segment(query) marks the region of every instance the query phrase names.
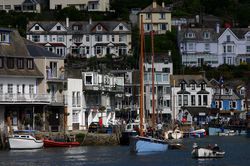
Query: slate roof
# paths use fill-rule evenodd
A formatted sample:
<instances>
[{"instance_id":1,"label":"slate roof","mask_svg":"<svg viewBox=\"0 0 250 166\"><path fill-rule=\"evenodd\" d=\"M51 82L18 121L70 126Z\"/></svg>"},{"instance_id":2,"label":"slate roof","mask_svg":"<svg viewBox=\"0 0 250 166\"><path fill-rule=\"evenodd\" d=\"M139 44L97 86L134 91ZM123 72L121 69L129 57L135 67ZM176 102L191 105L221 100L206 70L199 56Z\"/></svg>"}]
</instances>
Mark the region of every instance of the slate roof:
<instances>
[{"instance_id":1,"label":"slate roof","mask_svg":"<svg viewBox=\"0 0 250 166\"><path fill-rule=\"evenodd\" d=\"M182 107L182 109L187 110L192 116L196 116L200 114L198 113L204 113L209 114L211 110L209 109L211 108L203 107Z\"/></svg>"},{"instance_id":2,"label":"slate roof","mask_svg":"<svg viewBox=\"0 0 250 166\"><path fill-rule=\"evenodd\" d=\"M201 84L203 82L204 82L208 85L206 86L211 86L210 82L204 77L201 75L171 75L170 78L170 82L171 86L179 87L181 82L184 81L189 85L193 83L194 83L194 80L198 85ZM175 84L174 82L175 79Z\"/></svg>"},{"instance_id":3,"label":"slate roof","mask_svg":"<svg viewBox=\"0 0 250 166\"><path fill-rule=\"evenodd\" d=\"M172 62L172 60L171 56L170 56L166 53L154 53L154 61L155 63L164 62ZM152 58L151 60L152 53L145 53L145 56L144 61L147 62L151 62Z\"/></svg>"},{"instance_id":4,"label":"slate roof","mask_svg":"<svg viewBox=\"0 0 250 166\"><path fill-rule=\"evenodd\" d=\"M153 6L153 2L152 4L148 6L139 12L142 13L168 13L171 11L167 9L162 7L163 6L161 6L157 4L156 3L156 7L154 9Z\"/></svg>"},{"instance_id":5,"label":"slate roof","mask_svg":"<svg viewBox=\"0 0 250 166\"><path fill-rule=\"evenodd\" d=\"M0 43L0 57L4 57L5 64L3 68L0 69L0 76L7 77L28 77L43 78L43 74L39 71L34 62L34 69L27 69L26 64L24 64L24 69L18 69L15 67L16 68L12 69L7 68L6 63L6 58L12 57L14 58L18 58L33 59L32 55L31 57L28 50L26 46L24 40L26 40L22 38L16 30L12 29L8 29L0 28L0 31L8 31L10 34L10 42L11 43L7 44ZM16 66L16 62L15 65Z\"/></svg>"},{"instance_id":6,"label":"slate roof","mask_svg":"<svg viewBox=\"0 0 250 166\"><path fill-rule=\"evenodd\" d=\"M119 33L117 34L131 33L131 24L127 22L121 21L92 21L91 25L90 23L89 25L89 21L69 21L69 27L66 27L66 25L65 21L30 21L27 25L27 34L41 34L45 33L43 31L35 32L30 32L29 30L36 24L40 25L46 32L46 33L61 34L66 34L64 33L71 34L81 34L100 33ZM60 32L56 31L50 32L50 30L58 23L60 23L67 31L68 32L62 31ZM121 22L128 30L129 31L113 31ZM103 26L107 31L104 30L104 31L93 32L93 28L99 24ZM74 25L78 25L80 29L78 30L74 30L73 27Z\"/></svg>"}]
</instances>

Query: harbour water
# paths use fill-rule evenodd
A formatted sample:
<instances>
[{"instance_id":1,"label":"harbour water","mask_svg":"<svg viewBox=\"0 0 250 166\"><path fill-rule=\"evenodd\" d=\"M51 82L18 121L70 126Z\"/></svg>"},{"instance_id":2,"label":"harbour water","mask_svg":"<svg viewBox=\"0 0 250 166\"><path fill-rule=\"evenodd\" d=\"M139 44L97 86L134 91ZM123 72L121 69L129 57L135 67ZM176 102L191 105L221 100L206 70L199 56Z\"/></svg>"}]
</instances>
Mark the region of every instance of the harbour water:
<instances>
[{"instance_id":1,"label":"harbour water","mask_svg":"<svg viewBox=\"0 0 250 166\"><path fill-rule=\"evenodd\" d=\"M185 146L184 150L171 150L161 153L155 153L139 155L131 154L128 146L86 146L67 148L47 148L36 150L6 150L0 151L0 165L7 166L60 166L69 165L80 166L84 165L89 166L191 166L195 165L200 166L250 166L250 139L245 136L210 136L205 138L189 138L182 140ZM191 157L192 146L195 141L198 145L202 146L217 144L226 152L225 157L220 159L195 159Z\"/></svg>"}]
</instances>

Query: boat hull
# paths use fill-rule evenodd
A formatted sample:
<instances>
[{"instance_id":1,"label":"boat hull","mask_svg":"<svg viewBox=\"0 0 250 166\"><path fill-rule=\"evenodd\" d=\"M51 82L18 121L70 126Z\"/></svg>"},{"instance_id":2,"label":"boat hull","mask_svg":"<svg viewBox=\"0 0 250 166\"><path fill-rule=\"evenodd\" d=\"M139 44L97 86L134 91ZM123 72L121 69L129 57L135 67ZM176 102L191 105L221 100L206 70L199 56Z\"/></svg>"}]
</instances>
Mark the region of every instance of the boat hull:
<instances>
[{"instance_id":1,"label":"boat hull","mask_svg":"<svg viewBox=\"0 0 250 166\"><path fill-rule=\"evenodd\" d=\"M38 149L42 148L44 144L42 140L36 140L36 139L32 137L26 138L19 138L11 137L7 140L9 141L9 145L10 149Z\"/></svg>"},{"instance_id":2,"label":"boat hull","mask_svg":"<svg viewBox=\"0 0 250 166\"><path fill-rule=\"evenodd\" d=\"M69 147L80 146L80 143L78 142L59 142L51 140L44 140L44 147Z\"/></svg>"},{"instance_id":3,"label":"boat hull","mask_svg":"<svg viewBox=\"0 0 250 166\"><path fill-rule=\"evenodd\" d=\"M194 150L193 148L192 155L195 158L223 158L225 153L226 152L220 151L215 151L211 149L201 148L195 148Z\"/></svg>"},{"instance_id":4,"label":"boat hull","mask_svg":"<svg viewBox=\"0 0 250 166\"><path fill-rule=\"evenodd\" d=\"M131 152L140 153L157 152L163 152L167 150L168 148L168 143L165 141L157 139L145 137L137 136L132 136L134 137L130 137L130 150Z\"/></svg>"}]
</instances>

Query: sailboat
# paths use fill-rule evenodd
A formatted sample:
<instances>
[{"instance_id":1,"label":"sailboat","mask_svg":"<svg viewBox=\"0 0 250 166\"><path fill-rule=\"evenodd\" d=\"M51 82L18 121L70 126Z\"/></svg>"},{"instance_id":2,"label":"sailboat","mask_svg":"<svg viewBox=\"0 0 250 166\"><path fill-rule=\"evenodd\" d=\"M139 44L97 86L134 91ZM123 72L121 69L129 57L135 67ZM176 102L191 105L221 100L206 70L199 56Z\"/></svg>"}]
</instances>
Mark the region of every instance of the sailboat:
<instances>
[{"instance_id":1,"label":"sailboat","mask_svg":"<svg viewBox=\"0 0 250 166\"><path fill-rule=\"evenodd\" d=\"M132 152L139 153L158 152L163 152L167 150L168 148L168 144L166 141L156 138L151 137L153 136L145 136L143 131L144 115L144 65L143 67L144 59L144 38L143 21L143 16L141 16L141 35L140 39L141 43L140 56L140 106L139 115L140 119L139 126L139 135L130 137L130 151ZM153 98L153 113L152 120L153 124L152 128L154 129L155 122L154 117L155 119L154 112L154 97ZM154 74L152 69L152 75L154 79ZM153 54L152 57L152 64L154 63L153 60ZM153 91L151 96L155 96L154 95ZM152 84L154 87L154 83L152 80Z\"/></svg>"}]
</instances>

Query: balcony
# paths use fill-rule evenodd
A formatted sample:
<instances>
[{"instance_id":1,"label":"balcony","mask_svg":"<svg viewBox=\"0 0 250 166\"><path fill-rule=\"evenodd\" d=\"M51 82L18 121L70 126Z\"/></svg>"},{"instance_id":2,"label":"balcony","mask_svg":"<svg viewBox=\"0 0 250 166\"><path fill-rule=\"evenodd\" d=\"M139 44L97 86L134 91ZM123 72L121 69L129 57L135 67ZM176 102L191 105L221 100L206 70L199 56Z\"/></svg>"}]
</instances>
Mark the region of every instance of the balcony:
<instances>
[{"instance_id":1,"label":"balcony","mask_svg":"<svg viewBox=\"0 0 250 166\"><path fill-rule=\"evenodd\" d=\"M50 95L49 98L51 100L51 104L54 105L61 105L59 106L64 105L65 101L65 96L61 94L57 94L59 95Z\"/></svg>"},{"instance_id":2,"label":"balcony","mask_svg":"<svg viewBox=\"0 0 250 166\"><path fill-rule=\"evenodd\" d=\"M46 74L47 78L47 81L52 82L63 82L65 80L64 76L64 72L59 72L59 75L58 72L55 70L46 69L48 70L46 72L47 76Z\"/></svg>"},{"instance_id":3,"label":"balcony","mask_svg":"<svg viewBox=\"0 0 250 166\"><path fill-rule=\"evenodd\" d=\"M97 85L85 85L83 86L83 90L102 91L110 92L119 93L123 93L124 91L124 86L114 85L104 85L101 84Z\"/></svg>"},{"instance_id":4,"label":"balcony","mask_svg":"<svg viewBox=\"0 0 250 166\"><path fill-rule=\"evenodd\" d=\"M0 94L0 103L6 103L21 104L19 103L30 104L34 103L39 104L50 104L51 102L51 98L50 100L49 95L45 94Z\"/></svg>"}]
</instances>

